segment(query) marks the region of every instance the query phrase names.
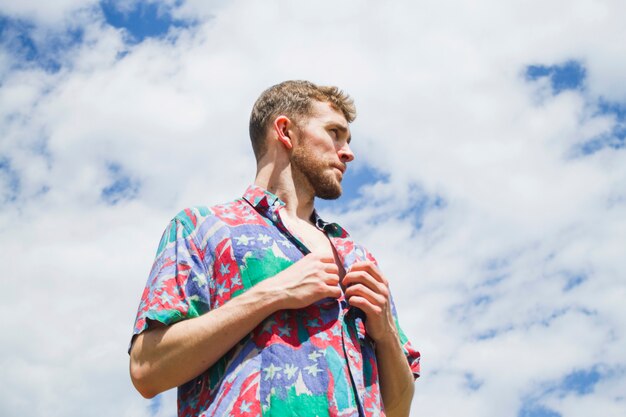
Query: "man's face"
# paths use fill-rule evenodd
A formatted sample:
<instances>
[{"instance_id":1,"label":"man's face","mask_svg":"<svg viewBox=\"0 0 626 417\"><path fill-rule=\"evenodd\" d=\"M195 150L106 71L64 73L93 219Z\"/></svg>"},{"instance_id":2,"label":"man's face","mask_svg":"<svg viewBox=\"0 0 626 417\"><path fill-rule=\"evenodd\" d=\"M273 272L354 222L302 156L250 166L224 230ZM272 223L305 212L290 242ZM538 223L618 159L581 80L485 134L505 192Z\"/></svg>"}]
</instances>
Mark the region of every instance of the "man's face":
<instances>
[{"instance_id":1,"label":"man's face","mask_svg":"<svg viewBox=\"0 0 626 417\"><path fill-rule=\"evenodd\" d=\"M350 134L348 123L342 113L332 108L328 102L313 102L311 115L300 123L297 138L294 143L291 160L294 176L297 187L303 181L307 182L313 189L316 196L323 199L337 199L342 193L341 181L346 168L346 164L355 158L349 146Z\"/></svg>"}]
</instances>

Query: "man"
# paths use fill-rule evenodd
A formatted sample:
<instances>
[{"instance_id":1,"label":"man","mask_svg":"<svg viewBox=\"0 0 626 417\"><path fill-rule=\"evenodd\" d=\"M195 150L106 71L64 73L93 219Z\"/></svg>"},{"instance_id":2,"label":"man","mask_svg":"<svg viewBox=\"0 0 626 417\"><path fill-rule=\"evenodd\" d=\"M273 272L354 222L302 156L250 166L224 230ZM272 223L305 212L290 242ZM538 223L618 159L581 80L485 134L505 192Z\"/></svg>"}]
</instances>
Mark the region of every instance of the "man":
<instances>
[{"instance_id":1,"label":"man","mask_svg":"<svg viewBox=\"0 0 626 417\"><path fill-rule=\"evenodd\" d=\"M340 225L323 222L314 209L314 198L335 199L341 195L341 182L347 164L355 158L349 146L351 138L348 124L357 116L351 99L335 87L320 87L306 81L288 81L269 88L256 101L251 115L250 132L257 163L257 177L241 199L211 208L201 207L183 210L171 221L164 234L138 311L130 353L130 370L133 384L148 399L169 388L178 387L178 416L408 416L415 381L419 373L419 353L414 350L398 326L386 279L366 249L355 243Z\"/></svg>"}]
</instances>

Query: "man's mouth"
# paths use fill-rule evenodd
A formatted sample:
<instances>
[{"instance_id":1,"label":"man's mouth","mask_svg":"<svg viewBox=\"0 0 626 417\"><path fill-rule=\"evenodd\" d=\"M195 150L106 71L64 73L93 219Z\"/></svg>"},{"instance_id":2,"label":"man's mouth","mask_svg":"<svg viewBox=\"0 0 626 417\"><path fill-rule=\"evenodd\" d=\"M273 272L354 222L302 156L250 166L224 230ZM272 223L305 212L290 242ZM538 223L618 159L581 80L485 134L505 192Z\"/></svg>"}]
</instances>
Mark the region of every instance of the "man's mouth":
<instances>
[{"instance_id":1,"label":"man's mouth","mask_svg":"<svg viewBox=\"0 0 626 417\"><path fill-rule=\"evenodd\" d=\"M333 165L333 167L339 170L342 174L342 175L345 174L346 168L346 166L344 165Z\"/></svg>"}]
</instances>

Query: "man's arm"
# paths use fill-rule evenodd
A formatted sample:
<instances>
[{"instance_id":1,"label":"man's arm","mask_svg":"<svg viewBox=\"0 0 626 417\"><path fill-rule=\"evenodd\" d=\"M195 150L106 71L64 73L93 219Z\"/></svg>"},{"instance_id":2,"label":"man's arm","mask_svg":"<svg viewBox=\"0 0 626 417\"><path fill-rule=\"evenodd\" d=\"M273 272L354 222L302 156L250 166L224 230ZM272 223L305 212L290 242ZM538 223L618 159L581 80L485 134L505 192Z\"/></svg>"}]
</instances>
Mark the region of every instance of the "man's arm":
<instances>
[{"instance_id":1,"label":"man's arm","mask_svg":"<svg viewBox=\"0 0 626 417\"><path fill-rule=\"evenodd\" d=\"M169 326L158 325L138 335L134 341L130 353L130 372L132 381L137 390L146 398L151 398L168 389L181 385L199 375L215 363L240 340L268 316L278 310L303 308L326 297L338 298L341 292L338 282L338 271L333 259L314 254L310 254L275 276L267 279L220 307L196 318L182 321Z\"/></svg>"},{"instance_id":2,"label":"man's arm","mask_svg":"<svg viewBox=\"0 0 626 417\"><path fill-rule=\"evenodd\" d=\"M414 378L403 351L397 334L381 340L376 342L376 355L378 366L381 391L385 408L386 415L390 417L401 416L409 416L410 408L414 392Z\"/></svg>"},{"instance_id":3,"label":"man's arm","mask_svg":"<svg viewBox=\"0 0 626 417\"><path fill-rule=\"evenodd\" d=\"M408 416L414 391L414 378L401 346L399 337L392 312L388 282L377 267L371 262L360 262L354 264L344 278L343 282L347 289L345 293L350 305L361 309L365 314L367 318L365 322L367 333L375 341L381 392L386 415L390 417L401 416Z\"/></svg>"}]
</instances>

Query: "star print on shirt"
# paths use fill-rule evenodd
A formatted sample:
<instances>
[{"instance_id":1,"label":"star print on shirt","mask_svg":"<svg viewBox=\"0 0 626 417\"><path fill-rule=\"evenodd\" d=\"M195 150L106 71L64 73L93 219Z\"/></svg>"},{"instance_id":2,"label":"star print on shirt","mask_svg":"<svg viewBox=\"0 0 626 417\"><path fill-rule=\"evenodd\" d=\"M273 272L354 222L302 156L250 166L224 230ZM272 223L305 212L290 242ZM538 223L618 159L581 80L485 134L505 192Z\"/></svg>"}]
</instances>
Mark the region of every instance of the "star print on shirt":
<instances>
[{"instance_id":1,"label":"star print on shirt","mask_svg":"<svg viewBox=\"0 0 626 417\"><path fill-rule=\"evenodd\" d=\"M281 327L278 328L279 334L279 336L285 336L289 337L291 334L291 328L287 323L285 326Z\"/></svg>"},{"instance_id":2,"label":"star print on shirt","mask_svg":"<svg viewBox=\"0 0 626 417\"><path fill-rule=\"evenodd\" d=\"M171 295L164 291L160 296L161 302L164 304L173 304L172 301L173 297Z\"/></svg>"},{"instance_id":3,"label":"star print on shirt","mask_svg":"<svg viewBox=\"0 0 626 417\"><path fill-rule=\"evenodd\" d=\"M205 275L197 275L192 278L192 280L199 286L206 286L207 284L207 280Z\"/></svg>"},{"instance_id":4,"label":"star print on shirt","mask_svg":"<svg viewBox=\"0 0 626 417\"><path fill-rule=\"evenodd\" d=\"M317 376L318 373L322 372L322 370L318 368L317 363L316 364L305 367L304 368L308 373L310 375Z\"/></svg>"},{"instance_id":5,"label":"star print on shirt","mask_svg":"<svg viewBox=\"0 0 626 417\"><path fill-rule=\"evenodd\" d=\"M271 317L271 318L266 320L264 324L263 329L261 333L265 333L266 332L271 334L272 332L273 334L272 327L277 324L277 321L273 318L275 317Z\"/></svg>"},{"instance_id":6,"label":"star print on shirt","mask_svg":"<svg viewBox=\"0 0 626 417\"><path fill-rule=\"evenodd\" d=\"M290 379L294 377L299 368L292 364L288 364L285 366L284 373L288 379Z\"/></svg>"},{"instance_id":7,"label":"star print on shirt","mask_svg":"<svg viewBox=\"0 0 626 417\"><path fill-rule=\"evenodd\" d=\"M217 293L220 297L224 295L229 289L226 288L226 282L218 284L218 286Z\"/></svg>"},{"instance_id":8,"label":"star print on shirt","mask_svg":"<svg viewBox=\"0 0 626 417\"><path fill-rule=\"evenodd\" d=\"M248 245L250 241L254 240L254 238L249 236L243 235L242 235L238 237L235 237L235 241L236 240L238 244L243 244L241 245L247 246Z\"/></svg>"},{"instance_id":9,"label":"star print on shirt","mask_svg":"<svg viewBox=\"0 0 626 417\"><path fill-rule=\"evenodd\" d=\"M268 235L264 234L260 234L256 239L264 244L270 243L269 242L273 239Z\"/></svg>"},{"instance_id":10,"label":"star print on shirt","mask_svg":"<svg viewBox=\"0 0 626 417\"><path fill-rule=\"evenodd\" d=\"M277 367L272 363L271 362L270 366L263 369L266 374L265 375L265 381L270 380L268 379L273 379L282 368L281 367Z\"/></svg>"},{"instance_id":11,"label":"star print on shirt","mask_svg":"<svg viewBox=\"0 0 626 417\"><path fill-rule=\"evenodd\" d=\"M230 264L222 264L220 267L220 273L221 275L225 275L229 273L230 271Z\"/></svg>"},{"instance_id":12,"label":"star print on shirt","mask_svg":"<svg viewBox=\"0 0 626 417\"><path fill-rule=\"evenodd\" d=\"M315 319L309 320L307 323L308 327L313 328L321 327L321 325L316 317Z\"/></svg>"},{"instance_id":13,"label":"star print on shirt","mask_svg":"<svg viewBox=\"0 0 626 417\"><path fill-rule=\"evenodd\" d=\"M323 333L318 333L316 336L321 340L326 341L330 341L331 339L329 335L325 332L321 332Z\"/></svg>"},{"instance_id":14,"label":"star print on shirt","mask_svg":"<svg viewBox=\"0 0 626 417\"><path fill-rule=\"evenodd\" d=\"M250 411L250 403L248 403L244 400L241 404L239 408L241 413L249 413Z\"/></svg>"}]
</instances>

